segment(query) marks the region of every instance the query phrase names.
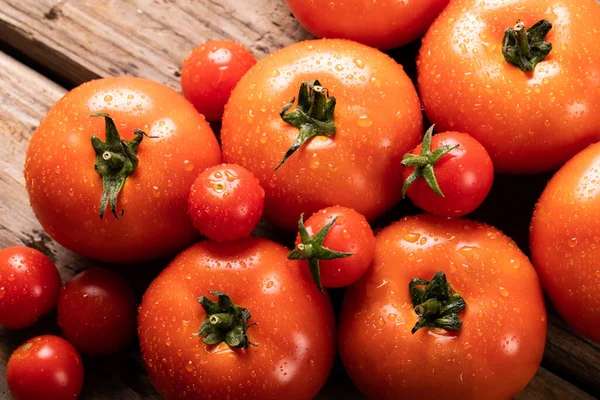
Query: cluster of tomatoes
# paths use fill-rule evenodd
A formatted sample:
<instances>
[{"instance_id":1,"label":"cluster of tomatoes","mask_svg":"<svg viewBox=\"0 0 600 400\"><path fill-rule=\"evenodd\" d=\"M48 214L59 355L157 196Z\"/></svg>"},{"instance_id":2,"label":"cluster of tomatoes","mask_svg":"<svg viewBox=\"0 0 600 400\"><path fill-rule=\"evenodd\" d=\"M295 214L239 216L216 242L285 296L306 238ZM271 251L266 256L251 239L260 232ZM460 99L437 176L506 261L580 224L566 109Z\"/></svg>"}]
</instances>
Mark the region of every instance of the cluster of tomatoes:
<instances>
[{"instance_id":1,"label":"cluster of tomatoes","mask_svg":"<svg viewBox=\"0 0 600 400\"><path fill-rule=\"evenodd\" d=\"M365 1L318 2L286 0L297 18L317 36L344 38L306 41L282 49L257 63L245 47L234 42L211 41L194 50L184 62L181 77L183 96L159 83L128 77L93 80L71 91L50 110L31 139L25 165L25 178L32 208L43 227L58 243L84 256L115 264L142 264L179 253L147 288L140 307L130 287L114 272L98 268L82 272L62 288L57 268L40 252L19 246L0 251L0 324L13 329L28 326L58 305L58 323L66 339L42 335L23 344L10 358L6 374L11 392L17 400L76 399L83 385L83 368L78 352L96 356L119 352L133 340L137 328L142 355L151 382L164 399L314 398L327 379L337 350L356 387L370 399L412 398L508 399L520 392L534 376L544 351L547 324L542 285L564 319L590 338L600 341L600 271L595 263L600 253L600 144L592 145L600 136L600 43L589 32L600 17L600 7L590 0L514 1L491 0ZM562 167L548 185L538 204L531 227L532 263L510 238L488 225L460 218L478 208L492 188L494 173L533 173ZM426 32L417 62L420 97L402 67L380 50L405 44ZM404 218L374 234L370 225L406 196L427 213ZM275 225L298 233L294 249L251 234L263 216ZM337 323L326 289L348 286ZM222 122L220 145L206 120ZM435 126L424 131L421 106Z\"/></svg>"}]
</instances>

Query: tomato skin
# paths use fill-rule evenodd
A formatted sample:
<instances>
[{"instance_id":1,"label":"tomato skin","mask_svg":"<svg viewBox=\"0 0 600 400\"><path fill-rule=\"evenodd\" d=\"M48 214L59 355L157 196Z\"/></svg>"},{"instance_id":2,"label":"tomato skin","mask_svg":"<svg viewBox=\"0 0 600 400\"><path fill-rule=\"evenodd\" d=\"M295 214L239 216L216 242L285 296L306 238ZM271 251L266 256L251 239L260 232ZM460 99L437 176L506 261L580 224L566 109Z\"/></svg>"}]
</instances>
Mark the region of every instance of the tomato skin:
<instances>
[{"instance_id":1,"label":"tomato skin","mask_svg":"<svg viewBox=\"0 0 600 400\"><path fill-rule=\"evenodd\" d=\"M6 377L11 394L15 400L76 400L83 386L84 374L82 360L73 346L62 338L52 335L43 335L31 339L15 350L7 362Z\"/></svg>"},{"instance_id":2,"label":"tomato skin","mask_svg":"<svg viewBox=\"0 0 600 400\"><path fill-rule=\"evenodd\" d=\"M494 176L494 171L492 162L484 147L469 135L458 132L445 132L433 136L431 144L431 151L443 146L453 146L459 143L459 146L441 158L434 166L436 178L444 197L439 196L429 187L424 179L420 178L409 187L407 194L416 206L434 215L453 217L462 216L474 211L485 199L492 187ZM403 169L405 181L415 168L410 167ZM421 153L421 144L410 153L417 155Z\"/></svg>"},{"instance_id":3,"label":"tomato skin","mask_svg":"<svg viewBox=\"0 0 600 400\"><path fill-rule=\"evenodd\" d=\"M0 250L0 325L12 329L23 328L31 325L37 321L39 317L51 311L56 305L61 285L61 280L57 269L53 262L41 252L24 246L14 246Z\"/></svg>"},{"instance_id":4,"label":"tomato skin","mask_svg":"<svg viewBox=\"0 0 600 400\"><path fill-rule=\"evenodd\" d=\"M378 0L376 5L362 0L351 0L324 2L309 0L285 0L294 15L305 28L318 37L350 39L370 46L382 49L388 49L402 46L416 39L425 32L435 18L449 2L449 0L426 0L418 1ZM357 16L360 16L360 23L357 23Z\"/></svg>"},{"instance_id":5,"label":"tomato skin","mask_svg":"<svg viewBox=\"0 0 600 400\"><path fill-rule=\"evenodd\" d=\"M300 214L309 215L325 207L339 205L354 209L371 221L385 212L400 200L401 194L398 188L402 186L402 155L417 145L422 131L422 120L419 101L414 86L401 67L385 54L374 49L347 40L314 40L294 44L281 50L262 60L245 75L234 90L225 110L221 137L224 161L240 164L255 174L265 191L265 217L273 223L290 231L295 231ZM302 82L317 79L337 101L334 114L336 132L333 137L314 137L291 156L280 169L273 171L298 135L299 130L283 121L279 114L292 97L297 96Z\"/></svg>"},{"instance_id":6,"label":"tomato skin","mask_svg":"<svg viewBox=\"0 0 600 400\"><path fill-rule=\"evenodd\" d=\"M151 381L164 400L199 398L223 399L228 398L269 399L312 399L324 383L331 368L335 352L335 320L329 299L318 291L306 269L296 261L287 260L287 248L265 239L251 237L237 242L225 243L203 241L182 252L152 283L144 296L138 318L138 330L143 358ZM259 323L248 329L248 338L259 346L245 349L233 349L223 343L211 346L203 343L197 333L207 314L197 300L199 296L209 296L208 290L225 292L237 304L248 309L252 315L249 323Z\"/></svg>"},{"instance_id":7,"label":"tomato skin","mask_svg":"<svg viewBox=\"0 0 600 400\"><path fill-rule=\"evenodd\" d=\"M559 313L573 328L595 341L600 342L600 293L597 289L600 285L600 271L598 267L600 252L597 248L600 237L600 228L597 221L600 210L600 196L598 192L598 182L600 163L600 144L594 144L577 155L561 168L548 183L536 206L531 225L530 242L533 263L539 275L546 293Z\"/></svg>"},{"instance_id":8,"label":"tomato skin","mask_svg":"<svg viewBox=\"0 0 600 400\"><path fill-rule=\"evenodd\" d=\"M173 254L197 238L197 234L187 214L187 201L190 187L198 172L221 161L219 146L208 124L181 95L161 84L138 78L121 77L101 79L85 83L71 91L52 107L32 137L26 156L25 177L31 205L42 226L56 241L74 252L92 258L115 263L140 262ZM117 210L125 213L118 219L108 212L103 219L99 219L99 207L102 190L101 178L94 168L95 154L90 142L91 135L96 134L100 139L105 140L104 119L89 115L96 112L107 112L112 116L122 138L129 141L134 137L133 130L139 128L155 138L144 138L138 150L139 166L127 179L118 199Z\"/></svg>"},{"instance_id":9,"label":"tomato skin","mask_svg":"<svg viewBox=\"0 0 600 400\"><path fill-rule=\"evenodd\" d=\"M557 168L578 152L599 139L600 111L600 80L596 79L600 72L600 44L590 32L600 18L600 8L593 2L585 0L525 0L516 2L491 0L458 0L452 2L432 25L424 38L418 61L418 78L421 97L427 116L441 130L455 130L469 133L487 149L498 173L536 173ZM514 26L517 20L522 20L528 28L541 19L548 19L554 26L545 39L552 44L552 51L530 74L505 61L502 52L502 39L506 28Z\"/></svg>"},{"instance_id":10,"label":"tomato skin","mask_svg":"<svg viewBox=\"0 0 600 400\"><path fill-rule=\"evenodd\" d=\"M372 265L359 281L347 289L339 325L339 350L346 369L361 392L371 398L384 399L412 398L427 399L481 399L484 392L486 399L509 399L522 390L534 375L541 361L546 337L546 315L542 291L535 271L527 258L510 239L494 228L467 220L442 218L424 214L405 218L377 234L375 258ZM411 329L417 320L408 290L409 281L414 278L431 279L435 272L441 270L447 274L448 283L466 300L467 306L460 316L464 324L458 333L422 328L412 336Z\"/></svg>"},{"instance_id":11,"label":"tomato skin","mask_svg":"<svg viewBox=\"0 0 600 400\"><path fill-rule=\"evenodd\" d=\"M217 241L232 241L248 237L260 220L264 206L264 191L257 179L253 174L243 167L233 164L222 164L207 169L198 176L192 185L188 205L188 211L194 225L204 236Z\"/></svg>"},{"instance_id":12,"label":"tomato skin","mask_svg":"<svg viewBox=\"0 0 600 400\"><path fill-rule=\"evenodd\" d=\"M319 261L322 286L332 288L346 286L358 280L368 267L373 259L375 247L375 238L372 230L365 218L354 210L345 207L333 206L319 211L311 216L305 223L306 229L311 236L317 234L320 230L337 217L336 223L330 229L323 243L324 247L339 252L353 252L353 256L331 260L323 260ZM301 243L299 234L296 240L296 246ZM306 260L301 262L308 268Z\"/></svg>"},{"instance_id":13,"label":"tomato skin","mask_svg":"<svg viewBox=\"0 0 600 400\"><path fill-rule=\"evenodd\" d=\"M184 61L181 73L181 84L184 95L194 106L198 111L211 121L221 121L224 107L234 87L241 78L257 61L244 45L232 40L211 40L194 49Z\"/></svg>"},{"instance_id":14,"label":"tomato skin","mask_svg":"<svg viewBox=\"0 0 600 400\"><path fill-rule=\"evenodd\" d=\"M135 334L136 328L137 300L132 290L124 279L117 274L109 270L101 268L94 268L82 272L76 276L63 287L61 291L58 306L58 323L62 330L63 334L71 344L83 353L95 356L102 356L112 354L122 350L130 344Z\"/></svg>"}]
</instances>

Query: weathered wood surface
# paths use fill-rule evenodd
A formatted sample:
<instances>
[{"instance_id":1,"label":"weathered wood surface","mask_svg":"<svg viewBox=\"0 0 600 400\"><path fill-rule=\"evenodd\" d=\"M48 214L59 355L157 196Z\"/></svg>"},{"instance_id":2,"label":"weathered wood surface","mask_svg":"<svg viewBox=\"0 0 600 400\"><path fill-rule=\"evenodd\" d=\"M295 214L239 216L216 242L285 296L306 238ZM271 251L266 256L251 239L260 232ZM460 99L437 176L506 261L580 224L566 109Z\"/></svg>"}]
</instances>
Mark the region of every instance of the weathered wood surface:
<instances>
[{"instance_id":1,"label":"weathered wood surface","mask_svg":"<svg viewBox=\"0 0 600 400\"><path fill-rule=\"evenodd\" d=\"M178 89L178 74L183 57L200 42L215 38L233 38L245 44L259 57L290 43L310 37L293 19L282 0L135 0L0 0L0 43L16 49L66 86L72 86L93 78L114 75L134 75L156 80ZM31 242L50 253L60 269L63 280L67 280L79 269L93 263L68 251L49 239L41 229L28 205L22 174L25 151L29 137L49 107L64 93L64 89L0 52L0 247ZM592 394L600 391L600 345L575 335L559 318L551 316L544 364L534 379L518 399L585 399L590 397L568 381ZM86 382L83 399L158 399L147 380L135 348L123 355L110 359L86 360ZM5 363L12 350L30 336L47 332L57 332L50 315L46 320L25 331L9 331L0 327L0 375L4 376ZM331 379L320 398L360 398L338 365ZM498 226L506 218L496 199L485 203L480 214L499 212L487 221ZM526 232L523 226L500 226L524 247ZM544 184L542 179L536 179L530 201L534 201ZM9 398L3 377L0 381L0 398ZM521 211L525 222L532 204L525 204ZM494 190L500 193L507 182L501 180ZM530 178L524 178L519 185L530 188ZM407 58L411 57L418 47L412 45ZM143 291L144 279L136 285ZM388 218L396 219L402 209Z\"/></svg>"}]
</instances>

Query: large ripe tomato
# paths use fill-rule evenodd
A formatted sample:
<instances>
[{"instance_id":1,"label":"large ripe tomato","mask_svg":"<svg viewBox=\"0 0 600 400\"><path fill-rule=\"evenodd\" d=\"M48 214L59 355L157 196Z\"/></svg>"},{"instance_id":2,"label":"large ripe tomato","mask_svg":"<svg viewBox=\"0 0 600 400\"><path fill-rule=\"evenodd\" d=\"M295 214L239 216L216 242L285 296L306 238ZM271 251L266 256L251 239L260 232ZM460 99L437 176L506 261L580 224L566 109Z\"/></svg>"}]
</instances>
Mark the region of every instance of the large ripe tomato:
<instances>
[{"instance_id":1,"label":"large ripe tomato","mask_svg":"<svg viewBox=\"0 0 600 400\"><path fill-rule=\"evenodd\" d=\"M346 369L361 392L375 399L508 399L520 392L534 375L541 361L546 337L546 314L541 287L534 269L527 258L510 239L494 228L467 220L420 215L403 219L380 232L376 238L376 249L374 263L361 279L347 290L340 320L339 350ZM415 288L418 307L413 302L408 286L414 278L422 279ZM451 288L450 297L441 277L433 278L439 270L444 273ZM420 329L413 333L419 320L417 312L424 315ZM435 282L425 292L427 280Z\"/></svg>"},{"instance_id":2,"label":"large ripe tomato","mask_svg":"<svg viewBox=\"0 0 600 400\"><path fill-rule=\"evenodd\" d=\"M51 260L39 251L23 246L14 246L0 250L0 325L13 329L26 327L36 322L38 318L54 309L56 305L61 285L61 278L55 265Z\"/></svg>"},{"instance_id":3,"label":"large ripe tomato","mask_svg":"<svg viewBox=\"0 0 600 400\"><path fill-rule=\"evenodd\" d=\"M70 92L53 106L32 137L27 153L25 168L25 178L32 208L43 227L57 242L77 253L93 258L111 262L138 262L172 254L194 240L196 232L187 214L187 200L191 184L199 171L220 162L220 148L208 124L183 97L168 87L143 79L126 77L101 79L85 83ZM107 146L100 141L106 139L104 118L89 116L95 113L109 113L119 131L110 130L110 142ZM108 195L100 205L103 194L103 180L95 169L95 161L104 176L105 191ZM142 129L149 137L145 137L135 129ZM94 141L95 151L91 141L94 134L98 137ZM118 135L129 143L120 143ZM113 207L111 199L117 200Z\"/></svg>"},{"instance_id":4,"label":"large ripe tomato","mask_svg":"<svg viewBox=\"0 0 600 400\"><path fill-rule=\"evenodd\" d=\"M600 138L600 43L597 39L600 16L600 6L591 0L455 0L449 5L431 27L424 38L418 61L418 74L420 94L428 117L441 130L455 130L469 133L487 149L497 171L505 173L533 173L557 168L579 151ZM527 30L543 19L551 22L552 28L543 40L547 25L538 25L534 28L540 36L526 35L522 24L516 24L520 19ZM519 56L517 37L524 43L531 42L530 58ZM503 55L503 37L507 35L507 56L519 60L525 70L507 61ZM549 50L551 44L551 51L532 71L528 71L543 54Z\"/></svg>"},{"instance_id":5,"label":"large ripe tomato","mask_svg":"<svg viewBox=\"0 0 600 400\"><path fill-rule=\"evenodd\" d=\"M562 317L577 330L594 340L600 342L600 233L600 144L594 144L577 155L558 171L548 184L539 200L534 213L530 232L532 259L540 277L546 293Z\"/></svg>"},{"instance_id":6,"label":"large ripe tomato","mask_svg":"<svg viewBox=\"0 0 600 400\"><path fill-rule=\"evenodd\" d=\"M313 34L318 37L351 39L364 44L382 49L388 49L404 45L416 39L425 32L435 18L449 2L449 0L379 0L375 1L355 0L322 1L308 0L286 0L292 12L302 25Z\"/></svg>"},{"instance_id":7,"label":"large ripe tomato","mask_svg":"<svg viewBox=\"0 0 600 400\"><path fill-rule=\"evenodd\" d=\"M332 308L327 296L322 295L312 281L308 270L295 261L287 260L287 249L280 245L264 239L252 237L237 242L223 243L204 241L185 250L155 279L144 296L138 318L138 330L142 353L150 378L156 389L165 400L210 398L217 399L313 399L326 380L333 362L335 350L335 323ZM212 310L208 317L204 306ZM228 296L217 296L219 291ZM221 304L214 304L218 297Z\"/></svg>"},{"instance_id":8,"label":"large ripe tomato","mask_svg":"<svg viewBox=\"0 0 600 400\"><path fill-rule=\"evenodd\" d=\"M51 335L42 335L29 340L14 351L8 361L6 369L6 377L9 389L13 398L17 400L76 400L82 388L84 379L84 371L82 361L78 353L70 343L59 337Z\"/></svg>"},{"instance_id":9,"label":"large ripe tomato","mask_svg":"<svg viewBox=\"0 0 600 400\"><path fill-rule=\"evenodd\" d=\"M402 181L402 155L418 144L422 129L422 120L419 101L413 86L401 67L386 55L372 48L345 40L317 40L298 43L281 50L262 60L245 75L234 90L224 112L222 138L224 160L242 165L254 173L265 190L265 216L276 224L294 231L301 213L308 215L328 206L340 205L354 209L371 221L400 201ZM300 104L287 104L296 95ZM299 148L290 155L290 148L300 144ZM303 143L296 142L298 138L309 139Z\"/></svg>"}]
</instances>

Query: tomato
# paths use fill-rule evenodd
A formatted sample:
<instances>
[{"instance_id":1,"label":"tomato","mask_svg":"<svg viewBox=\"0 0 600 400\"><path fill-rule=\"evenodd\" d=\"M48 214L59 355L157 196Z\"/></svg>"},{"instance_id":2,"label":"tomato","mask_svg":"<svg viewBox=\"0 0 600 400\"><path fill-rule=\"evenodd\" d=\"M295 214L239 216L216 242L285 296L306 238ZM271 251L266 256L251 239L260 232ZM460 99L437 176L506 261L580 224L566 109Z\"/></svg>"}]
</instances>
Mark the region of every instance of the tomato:
<instances>
[{"instance_id":1,"label":"tomato","mask_svg":"<svg viewBox=\"0 0 600 400\"><path fill-rule=\"evenodd\" d=\"M592 32L596 30L600 19L600 7L591 0L458 0L450 3L425 35L418 60L418 78L421 97L427 116L441 130L467 132L482 144L490 154L498 173L536 173L557 168L582 149L599 139L600 108L600 43ZM528 44L521 51L517 43Z\"/></svg>"},{"instance_id":2,"label":"tomato","mask_svg":"<svg viewBox=\"0 0 600 400\"><path fill-rule=\"evenodd\" d=\"M62 330L64 336L81 352L94 356L102 356L112 354L122 350L130 344L134 337L136 329L137 301L132 289L120 276L109 270L101 268L95 268L81 272L63 287L61 291L58 306L58 323Z\"/></svg>"},{"instance_id":3,"label":"tomato","mask_svg":"<svg viewBox=\"0 0 600 400\"><path fill-rule=\"evenodd\" d=\"M183 97L168 87L144 79L124 77L101 79L88 82L71 91L52 107L33 135L26 155L25 177L31 205L42 226L55 240L72 251L88 257L115 263L139 262L173 254L194 240L197 234L187 214L187 201L190 187L198 172L219 163L221 158L218 144L208 124ZM92 117L93 113L109 113L112 118ZM108 144L103 142L106 128L109 134ZM138 129L143 130L149 137L144 136Z\"/></svg>"},{"instance_id":4,"label":"tomato","mask_svg":"<svg viewBox=\"0 0 600 400\"><path fill-rule=\"evenodd\" d=\"M198 111L211 121L219 121L222 116L224 107L233 89L241 78L257 61L245 46L232 40L211 40L194 49L184 61L181 73L181 83L183 94L194 106Z\"/></svg>"},{"instance_id":5,"label":"tomato","mask_svg":"<svg viewBox=\"0 0 600 400\"><path fill-rule=\"evenodd\" d=\"M31 339L15 350L8 360L6 371L6 377L11 394L15 400L76 400L82 388L84 379L84 371L82 361L79 355L72 345L62 338L51 335L43 335Z\"/></svg>"},{"instance_id":6,"label":"tomato","mask_svg":"<svg viewBox=\"0 0 600 400\"><path fill-rule=\"evenodd\" d=\"M201 173L194 182L191 189L188 205L189 214L195 227L205 236L215 241L231 241L250 236L251 232L259 222L263 212L264 202L264 191L257 179L253 174L241 166L233 164L223 164L209 168Z\"/></svg>"},{"instance_id":7,"label":"tomato","mask_svg":"<svg viewBox=\"0 0 600 400\"><path fill-rule=\"evenodd\" d=\"M262 60L245 75L234 90L225 110L221 138L225 161L240 164L255 174L265 191L265 217L277 225L294 231L301 213L308 215L328 206L339 205L354 209L370 220L380 216L401 199L402 155L418 144L422 129L422 119L419 101L412 83L401 67L385 54L354 42L339 40L316 40L297 43L281 50ZM298 96L298 103L289 103L294 96Z\"/></svg>"},{"instance_id":8,"label":"tomato","mask_svg":"<svg viewBox=\"0 0 600 400\"><path fill-rule=\"evenodd\" d=\"M600 251L597 247L600 240L600 226L598 222L600 207L600 193L598 182L600 175L600 143L589 147L577 155L558 171L548 184L537 203L531 225L530 242L533 263L540 277L546 293L561 316L572 326L587 337L600 342L600 269L598 265Z\"/></svg>"},{"instance_id":9,"label":"tomato","mask_svg":"<svg viewBox=\"0 0 600 400\"><path fill-rule=\"evenodd\" d=\"M475 210L486 198L493 184L494 174L492 162L484 147L469 135L458 132L444 132L431 137L433 126L426 134L422 145L417 146L413 151L404 157L403 164L407 167L404 171L404 182L403 192L420 208L432 214L451 217L465 215Z\"/></svg>"},{"instance_id":10,"label":"tomato","mask_svg":"<svg viewBox=\"0 0 600 400\"><path fill-rule=\"evenodd\" d=\"M402 46L416 39L424 33L435 18L449 2L449 0L423 0L419 1L401 0L379 0L375 1L353 0L322 2L311 0L286 0L294 15L304 27L317 37L338 38L350 39L374 47L386 49Z\"/></svg>"},{"instance_id":11,"label":"tomato","mask_svg":"<svg viewBox=\"0 0 600 400\"><path fill-rule=\"evenodd\" d=\"M177 256L149 287L143 299L138 318L138 330L143 358L151 381L164 400L199 398L312 399L323 385L332 366L335 350L335 322L329 298L319 293L306 268L302 268L298 262L287 260L287 248L265 239L252 237L235 242L225 243L205 241L192 246Z\"/></svg>"},{"instance_id":12,"label":"tomato","mask_svg":"<svg viewBox=\"0 0 600 400\"><path fill-rule=\"evenodd\" d=\"M543 294L535 271L528 259L517 247L513 241L494 228L472 221L421 215L406 218L384 229L377 235L374 261L363 277L346 291L339 326L339 350L346 369L360 391L371 398L382 399L508 399L520 392L534 376L542 358L545 342L547 322Z\"/></svg>"},{"instance_id":13,"label":"tomato","mask_svg":"<svg viewBox=\"0 0 600 400\"><path fill-rule=\"evenodd\" d=\"M57 268L51 260L39 251L23 246L15 246L0 250L0 325L13 329L26 327L33 324L43 315L51 311L56 305L61 285L61 280Z\"/></svg>"},{"instance_id":14,"label":"tomato","mask_svg":"<svg viewBox=\"0 0 600 400\"><path fill-rule=\"evenodd\" d=\"M335 206L321 210L313 215L304 223L302 217L299 222L299 232L296 242L296 248L289 254L287 258L305 260L303 262L310 270L317 287L321 290L323 286L333 288L346 286L356 281L363 274L370 264L374 256L375 240L372 230L364 216L349 208Z\"/></svg>"}]
</instances>

